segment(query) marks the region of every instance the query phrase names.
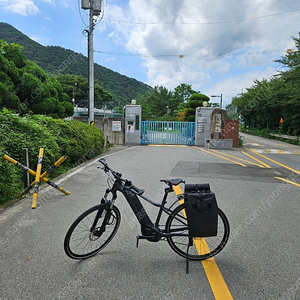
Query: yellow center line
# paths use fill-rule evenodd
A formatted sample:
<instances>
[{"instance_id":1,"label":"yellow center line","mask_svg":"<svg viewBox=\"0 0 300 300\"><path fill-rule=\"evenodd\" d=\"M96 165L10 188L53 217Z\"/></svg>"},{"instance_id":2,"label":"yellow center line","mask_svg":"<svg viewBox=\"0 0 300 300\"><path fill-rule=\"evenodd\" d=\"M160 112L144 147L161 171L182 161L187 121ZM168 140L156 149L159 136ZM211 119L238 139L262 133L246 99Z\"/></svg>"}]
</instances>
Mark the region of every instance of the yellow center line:
<instances>
[{"instance_id":1,"label":"yellow center line","mask_svg":"<svg viewBox=\"0 0 300 300\"><path fill-rule=\"evenodd\" d=\"M298 171L285 165L280 163L276 161L261 154L253 152L252 149L247 149L253 153L255 153L255 154L260 156L263 157L263 158L268 160L285 168L298 174L300 174L300 171Z\"/></svg>"},{"instance_id":2,"label":"yellow center line","mask_svg":"<svg viewBox=\"0 0 300 300\"><path fill-rule=\"evenodd\" d=\"M287 182L296 186L300 187L300 184L294 182L280 177L274 177L274 178Z\"/></svg>"},{"instance_id":3,"label":"yellow center line","mask_svg":"<svg viewBox=\"0 0 300 300\"><path fill-rule=\"evenodd\" d=\"M244 167L248 167L246 165L230 159L223 156L219 155L215 153L213 153L210 151L205 150L201 148L197 147L194 146L194 148L198 149L204 152L209 153L209 154L214 155L221 158L229 161Z\"/></svg>"},{"instance_id":4,"label":"yellow center line","mask_svg":"<svg viewBox=\"0 0 300 300\"><path fill-rule=\"evenodd\" d=\"M211 151L222 154L222 155L234 158L241 161L254 165L258 166L262 168L266 168L265 167L259 164L257 164L253 162L240 158L236 157L232 155L226 154L216 150L211 150Z\"/></svg>"},{"instance_id":5,"label":"yellow center line","mask_svg":"<svg viewBox=\"0 0 300 300\"><path fill-rule=\"evenodd\" d=\"M205 271L213 293L216 300L229 300L229 299L233 300L233 298L231 294L217 265L213 257L208 259L202 262L203 267Z\"/></svg>"},{"instance_id":6,"label":"yellow center line","mask_svg":"<svg viewBox=\"0 0 300 300\"><path fill-rule=\"evenodd\" d=\"M247 153L243 151L242 152L242 153L249 157L258 162L267 168L271 168L269 165L261 161Z\"/></svg>"},{"instance_id":7,"label":"yellow center line","mask_svg":"<svg viewBox=\"0 0 300 300\"><path fill-rule=\"evenodd\" d=\"M216 300L233 300L233 298L218 267L216 263L214 258L210 258L203 261L202 260L202 264L213 293ZM210 251L208 246L204 238L194 238L194 243L197 250L199 254L204 254ZM174 192L175 190L176 195L181 195L182 193L180 186L173 186ZM182 204L184 200L179 200L180 204Z\"/></svg>"}]
</instances>

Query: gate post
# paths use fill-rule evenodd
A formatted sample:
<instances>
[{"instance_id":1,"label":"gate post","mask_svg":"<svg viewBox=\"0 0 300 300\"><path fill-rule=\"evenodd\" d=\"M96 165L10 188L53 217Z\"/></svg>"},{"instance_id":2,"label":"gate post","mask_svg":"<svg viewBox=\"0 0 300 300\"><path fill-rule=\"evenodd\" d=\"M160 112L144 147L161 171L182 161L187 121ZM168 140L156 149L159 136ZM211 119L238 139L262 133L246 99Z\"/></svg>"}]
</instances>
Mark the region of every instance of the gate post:
<instances>
[{"instance_id":1,"label":"gate post","mask_svg":"<svg viewBox=\"0 0 300 300\"><path fill-rule=\"evenodd\" d=\"M210 132L211 114L214 108L210 107L198 107L196 108L195 117L195 145L198 146L204 146L205 142L205 140L209 140L210 138Z\"/></svg>"},{"instance_id":2,"label":"gate post","mask_svg":"<svg viewBox=\"0 0 300 300\"><path fill-rule=\"evenodd\" d=\"M140 145L141 143L141 106L139 105L135 105L135 100L132 100L132 104L130 105L126 105L125 108L125 145Z\"/></svg>"}]
</instances>

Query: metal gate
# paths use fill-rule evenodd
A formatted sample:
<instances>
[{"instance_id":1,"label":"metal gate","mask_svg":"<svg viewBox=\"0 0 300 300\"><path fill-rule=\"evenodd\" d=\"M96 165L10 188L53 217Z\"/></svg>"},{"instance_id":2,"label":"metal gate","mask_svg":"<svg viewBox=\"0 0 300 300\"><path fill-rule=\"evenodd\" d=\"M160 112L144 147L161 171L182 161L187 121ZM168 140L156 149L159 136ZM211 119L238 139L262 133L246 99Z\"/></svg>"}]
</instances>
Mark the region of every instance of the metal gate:
<instances>
[{"instance_id":1,"label":"metal gate","mask_svg":"<svg viewBox=\"0 0 300 300\"><path fill-rule=\"evenodd\" d=\"M167 144L194 145L195 135L195 122L179 122L157 121L141 121L141 144Z\"/></svg>"}]
</instances>

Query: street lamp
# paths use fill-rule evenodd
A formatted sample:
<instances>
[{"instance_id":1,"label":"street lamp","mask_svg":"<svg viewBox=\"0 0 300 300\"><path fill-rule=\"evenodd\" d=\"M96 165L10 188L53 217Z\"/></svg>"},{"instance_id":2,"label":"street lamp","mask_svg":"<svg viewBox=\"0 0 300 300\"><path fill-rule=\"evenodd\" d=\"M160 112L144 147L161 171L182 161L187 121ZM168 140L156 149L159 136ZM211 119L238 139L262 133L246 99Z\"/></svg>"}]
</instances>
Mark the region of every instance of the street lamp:
<instances>
[{"instance_id":1,"label":"street lamp","mask_svg":"<svg viewBox=\"0 0 300 300\"><path fill-rule=\"evenodd\" d=\"M171 108L170 110L169 106L166 106L167 114L167 120L169 117L170 112L171 114Z\"/></svg>"},{"instance_id":2,"label":"street lamp","mask_svg":"<svg viewBox=\"0 0 300 300\"><path fill-rule=\"evenodd\" d=\"M73 96L72 101L74 107L75 105L75 98L76 90L77 82L74 83L73 92Z\"/></svg>"},{"instance_id":3,"label":"street lamp","mask_svg":"<svg viewBox=\"0 0 300 300\"><path fill-rule=\"evenodd\" d=\"M219 97L220 99L220 108L222 108L222 94L218 95L211 95L211 97Z\"/></svg>"}]
</instances>

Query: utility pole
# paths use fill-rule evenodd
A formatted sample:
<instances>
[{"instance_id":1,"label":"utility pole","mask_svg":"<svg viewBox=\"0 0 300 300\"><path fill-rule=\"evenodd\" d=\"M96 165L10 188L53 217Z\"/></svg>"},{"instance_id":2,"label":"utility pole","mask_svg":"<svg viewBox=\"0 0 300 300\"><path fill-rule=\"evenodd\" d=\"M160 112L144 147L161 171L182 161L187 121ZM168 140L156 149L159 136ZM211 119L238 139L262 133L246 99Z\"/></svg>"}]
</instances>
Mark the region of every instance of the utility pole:
<instances>
[{"instance_id":1,"label":"utility pole","mask_svg":"<svg viewBox=\"0 0 300 300\"><path fill-rule=\"evenodd\" d=\"M88 123L94 125L94 55L93 40L94 20L94 16L100 16L101 10L102 0L82 0L82 9L89 9L89 29L87 30L88 36Z\"/></svg>"},{"instance_id":2,"label":"utility pole","mask_svg":"<svg viewBox=\"0 0 300 300\"><path fill-rule=\"evenodd\" d=\"M93 8L94 0L90 0L90 8L89 21L88 42L88 88L89 86L88 93L88 123L90 124L94 124L94 69L93 40L93 32L94 28L93 19Z\"/></svg>"}]
</instances>

